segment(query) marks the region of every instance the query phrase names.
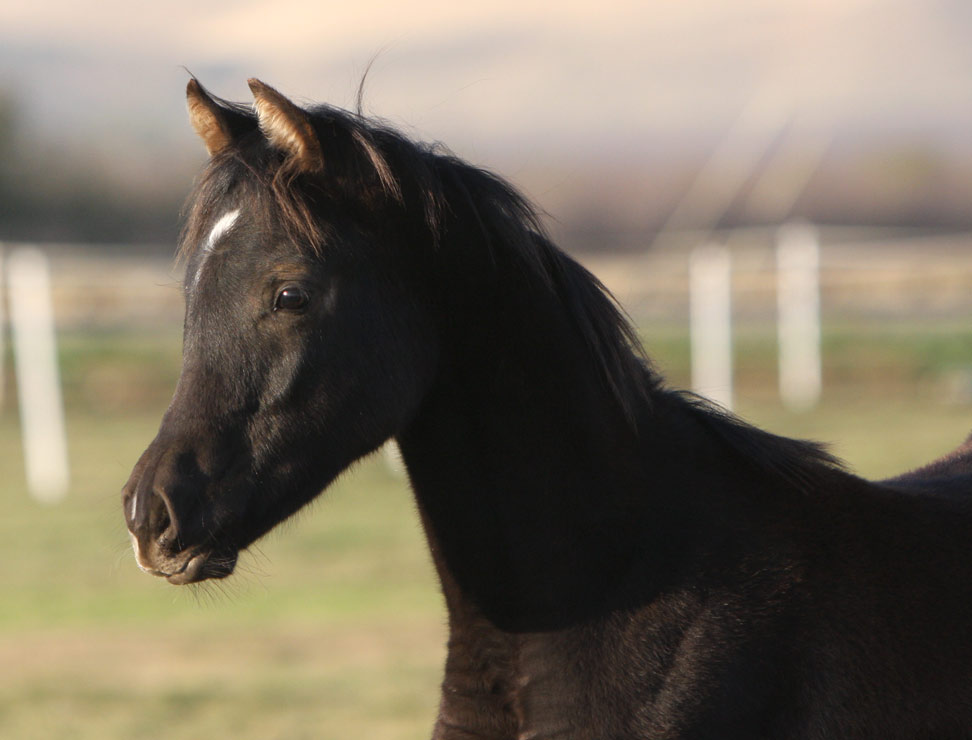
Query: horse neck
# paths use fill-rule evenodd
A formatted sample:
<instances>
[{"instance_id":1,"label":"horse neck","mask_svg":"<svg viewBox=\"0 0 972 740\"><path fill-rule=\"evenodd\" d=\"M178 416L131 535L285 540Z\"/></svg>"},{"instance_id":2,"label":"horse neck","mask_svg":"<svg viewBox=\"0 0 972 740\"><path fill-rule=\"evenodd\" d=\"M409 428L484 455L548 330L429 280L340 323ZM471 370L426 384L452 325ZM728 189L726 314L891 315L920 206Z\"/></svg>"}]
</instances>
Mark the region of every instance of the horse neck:
<instances>
[{"instance_id":1,"label":"horse neck","mask_svg":"<svg viewBox=\"0 0 972 740\"><path fill-rule=\"evenodd\" d=\"M494 624L516 631L557 628L591 616L591 610L603 609L631 578L658 580L640 585L642 590L662 587L662 575L679 547L671 535L689 515L670 500L661 501L660 481L672 460L670 433L638 431L609 387L557 295L514 280L505 281L492 295L476 295L464 290L449 309L449 324L442 327L443 342L439 376L418 416L399 439L449 605L454 612L472 605ZM635 411L644 423L652 414L647 399ZM649 572L643 568L646 559L655 565Z\"/></svg>"}]
</instances>

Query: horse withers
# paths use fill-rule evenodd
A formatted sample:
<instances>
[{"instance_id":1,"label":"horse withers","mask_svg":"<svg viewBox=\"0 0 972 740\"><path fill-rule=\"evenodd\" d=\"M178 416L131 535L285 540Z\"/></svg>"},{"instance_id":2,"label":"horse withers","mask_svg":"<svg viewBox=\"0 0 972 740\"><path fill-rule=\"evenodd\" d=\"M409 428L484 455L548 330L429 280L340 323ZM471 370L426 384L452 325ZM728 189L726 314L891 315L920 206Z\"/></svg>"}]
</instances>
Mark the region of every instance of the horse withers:
<instances>
[{"instance_id":1,"label":"horse withers","mask_svg":"<svg viewBox=\"0 0 972 740\"><path fill-rule=\"evenodd\" d=\"M416 144L384 125L328 106L303 109L261 82L251 79L252 107L221 101L192 80L188 85L189 118L212 156L191 196L180 250L187 269L183 371L157 436L139 460L122 495L138 566L177 585L230 575L241 551L319 494L347 466L394 437L402 452L448 608L450 638L434 739L469 738L972 738L972 460L968 446L899 479L872 483L851 475L817 445L764 433L690 395L667 388L643 355L633 330L597 280L550 242L532 207L503 180L433 147Z\"/></svg>"}]
</instances>

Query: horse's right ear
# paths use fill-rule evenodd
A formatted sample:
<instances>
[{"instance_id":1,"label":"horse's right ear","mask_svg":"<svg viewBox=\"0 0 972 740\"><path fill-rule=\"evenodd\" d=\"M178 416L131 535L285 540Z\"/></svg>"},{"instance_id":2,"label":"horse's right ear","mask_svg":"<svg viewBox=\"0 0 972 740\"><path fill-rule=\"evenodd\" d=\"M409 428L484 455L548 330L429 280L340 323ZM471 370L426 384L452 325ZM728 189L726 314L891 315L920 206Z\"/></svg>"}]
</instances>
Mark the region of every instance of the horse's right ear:
<instances>
[{"instance_id":1,"label":"horse's right ear","mask_svg":"<svg viewBox=\"0 0 972 740\"><path fill-rule=\"evenodd\" d=\"M207 92L193 77L187 84L187 106L191 124L204 143L208 152L212 156L225 149L240 135L246 130L255 128L256 124L254 119L217 102Z\"/></svg>"}]
</instances>

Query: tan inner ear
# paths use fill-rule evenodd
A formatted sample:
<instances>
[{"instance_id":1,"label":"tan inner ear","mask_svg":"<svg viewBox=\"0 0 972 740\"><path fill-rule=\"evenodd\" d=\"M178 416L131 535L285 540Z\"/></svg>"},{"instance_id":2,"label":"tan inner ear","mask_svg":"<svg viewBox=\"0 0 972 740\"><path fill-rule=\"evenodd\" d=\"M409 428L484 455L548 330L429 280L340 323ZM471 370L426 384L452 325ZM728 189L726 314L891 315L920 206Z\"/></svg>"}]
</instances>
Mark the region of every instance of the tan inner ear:
<instances>
[{"instance_id":1,"label":"tan inner ear","mask_svg":"<svg viewBox=\"0 0 972 740\"><path fill-rule=\"evenodd\" d=\"M231 144L232 138L228 127L219 112L215 103L209 98L205 94L194 80L190 80L187 89L187 106L191 124L204 143L208 152L211 156L221 151Z\"/></svg>"},{"instance_id":2,"label":"tan inner ear","mask_svg":"<svg viewBox=\"0 0 972 740\"><path fill-rule=\"evenodd\" d=\"M256 110L261 130L272 146L289 154L299 165L303 171L317 171L323 168L323 158L319 142L305 112L275 90L256 80L250 80L250 86L254 96Z\"/></svg>"}]
</instances>

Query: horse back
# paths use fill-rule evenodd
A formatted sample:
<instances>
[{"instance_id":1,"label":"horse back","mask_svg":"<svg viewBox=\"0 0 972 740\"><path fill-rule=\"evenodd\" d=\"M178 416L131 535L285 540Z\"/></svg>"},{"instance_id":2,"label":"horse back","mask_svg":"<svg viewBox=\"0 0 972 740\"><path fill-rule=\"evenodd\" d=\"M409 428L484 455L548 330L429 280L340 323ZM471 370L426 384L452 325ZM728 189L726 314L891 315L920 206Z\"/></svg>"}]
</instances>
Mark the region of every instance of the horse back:
<instances>
[{"instance_id":1,"label":"horse back","mask_svg":"<svg viewBox=\"0 0 972 740\"><path fill-rule=\"evenodd\" d=\"M805 709L806 720L822 736L877 736L874 728L885 726L884 737L972 737L972 445L967 441L961 448L918 471L881 483L863 482L843 500L829 499L819 532L807 546L805 582L798 591L794 639L800 687L793 706Z\"/></svg>"},{"instance_id":2,"label":"horse back","mask_svg":"<svg viewBox=\"0 0 972 740\"><path fill-rule=\"evenodd\" d=\"M934 490L943 488L965 490L972 496L972 434L961 445L943 456L914 470L884 481L890 485L900 485Z\"/></svg>"}]
</instances>

